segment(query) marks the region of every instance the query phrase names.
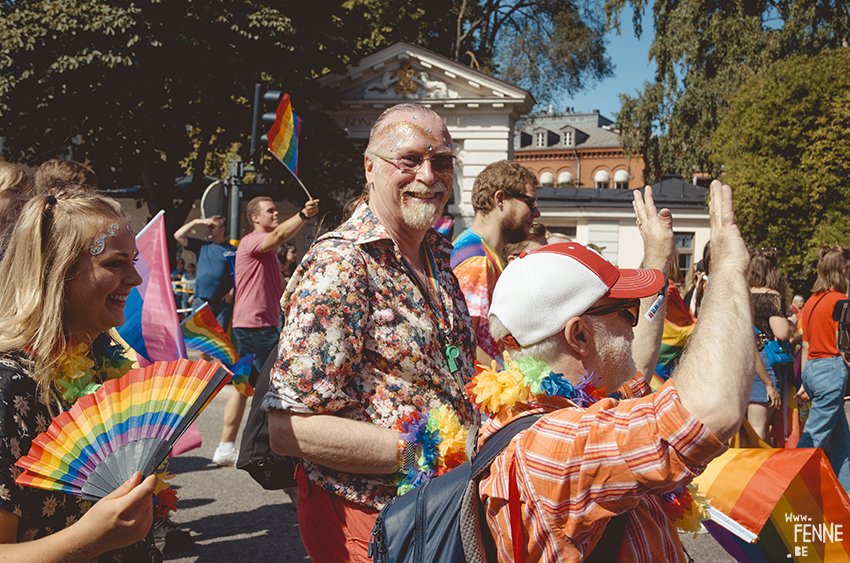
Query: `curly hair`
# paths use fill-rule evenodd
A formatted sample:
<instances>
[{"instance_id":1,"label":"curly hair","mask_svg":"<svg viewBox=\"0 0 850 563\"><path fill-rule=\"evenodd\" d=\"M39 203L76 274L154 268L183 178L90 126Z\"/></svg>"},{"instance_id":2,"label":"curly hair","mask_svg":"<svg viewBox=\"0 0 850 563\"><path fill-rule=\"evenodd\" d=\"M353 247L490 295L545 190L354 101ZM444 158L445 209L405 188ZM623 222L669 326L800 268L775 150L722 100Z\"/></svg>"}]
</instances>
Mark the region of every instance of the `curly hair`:
<instances>
[{"instance_id":1,"label":"curly hair","mask_svg":"<svg viewBox=\"0 0 850 563\"><path fill-rule=\"evenodd\" d=\"M536 186L538 182L534 173L516 162L506 160L502 160L490 164L478 174L474 182L471 199L474 211L486 214L493 210L495 203L495 193L500 190L509 194L523 194L525 190L525 184Z\"/></svg>"}]
</instances>

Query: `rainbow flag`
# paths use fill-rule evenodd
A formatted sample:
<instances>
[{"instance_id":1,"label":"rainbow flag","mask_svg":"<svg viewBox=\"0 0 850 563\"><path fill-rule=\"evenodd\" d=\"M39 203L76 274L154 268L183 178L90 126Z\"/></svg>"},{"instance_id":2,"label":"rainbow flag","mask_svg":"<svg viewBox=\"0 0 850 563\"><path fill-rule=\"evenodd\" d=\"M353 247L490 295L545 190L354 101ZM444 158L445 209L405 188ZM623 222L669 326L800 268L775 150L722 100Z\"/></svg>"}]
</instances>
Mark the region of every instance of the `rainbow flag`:
<instances>
[{"instance_id":1,"label":"rainbow flag","mask_svg":"<svg viewBox=\"0 0 850 563\"><path fill-rule=\"evenodd\" d=\"M823 451L816 448L785 449L751 448L728 450L709 464L704 473L692 481L709 500L713 507L759 537L754 543L748 543L711 520L703 523L717 541L739 562L821 562L826 563L850 561L850 500L839 483Z\"/></svg>"},{"instance_id":2,"label":"rainbow flag","mask_svg":"<svg viewBox=\"0 0 850 563\"><path fill-rule=\"evenodd\" d=\"M175 306L171 282L165 230L164 211L161 210L142 230L136 237L136 244L139 251L136 264L136 269L142 279L142 283L132 289L125 305L125 323L117 329L118 334L136 353L140 366L145 367L155 361L171 361L188 358L182 336Z\"/></svg>"},{"instance_id":3,"label":"rainbow flag","mask_svg":"<svg viewBox=\"0 0 850 563\"><path fill-rule=\"evenodd\" d=\"M253 395L253 389L249 381L254 354L250 354L240 359L236 348L227 334L218 322L208 304L204 304L201 308L186 319L180 325L184 341L188 347L207 354L223 363L233 375L231 380L237 390L244 395L249 397Z\"/></svg>"},{"instance_id":4,"label":"rainbow flag","mask_svg":"<svg viewBox=\"0 0 850 563\"><path fill-rule=\"evenodd\" d=\"M672 283L667 292L668 300L666 310L660 350L655 373L664 380L669 379L671 373L677 364L689 339L693 332L696 321L683 301L677 288Z\"/></svg>"},{"instance_id":5,"label":"rainbow flag","mask_svg":"<svg viewBox=\"0 0 850 563\"><path fill-rule=\"evenodd\" d=\"M267 135L269 151L274 155L297 177L298 171L298 139L300 132L301 120L292 110L288 93L284 93L276 111L276 118Z\"/></svg>"}]
</instances>

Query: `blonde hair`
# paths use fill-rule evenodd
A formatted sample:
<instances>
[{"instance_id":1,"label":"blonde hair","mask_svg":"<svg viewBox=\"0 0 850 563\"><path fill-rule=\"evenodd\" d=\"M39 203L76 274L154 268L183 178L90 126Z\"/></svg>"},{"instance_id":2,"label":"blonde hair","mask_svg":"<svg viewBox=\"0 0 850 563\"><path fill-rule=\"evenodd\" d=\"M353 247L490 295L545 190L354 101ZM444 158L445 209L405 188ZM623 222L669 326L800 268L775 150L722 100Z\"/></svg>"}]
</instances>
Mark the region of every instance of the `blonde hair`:
<instances>
[{"instance_id":1,"label":"blonde hair","mask_svg":"<svg viewBox=\"0 0 850 563\"><path fill-rule=\"evenodd\" d=\"M14 164L6 162L0 162L0 193L8 189L20 185L24 185L28 190L30 187L30 179L28 174L21 168Z\"/></svg>"},{"instance_id":2,"label":"blonde hair","mask_svg":"<svg viewBox=\"0 0 850 563\"><path fill-rule=\"evenodd\" d=\"M110 198L76 190L61 190L53 195L39 195L26 205L9 239L9 245L0 266L0 357L25 351L32 357L24 360L39 388L39 398L50 410L53 402L59 402L53 383L53 375L56 359L69 343L64 328L64 311L67 281L74 275L81 260L90 249L96 236L105 231L107 223L117 221L128 223L127 217L119 204Z\"/></svg>"}]
</instances>

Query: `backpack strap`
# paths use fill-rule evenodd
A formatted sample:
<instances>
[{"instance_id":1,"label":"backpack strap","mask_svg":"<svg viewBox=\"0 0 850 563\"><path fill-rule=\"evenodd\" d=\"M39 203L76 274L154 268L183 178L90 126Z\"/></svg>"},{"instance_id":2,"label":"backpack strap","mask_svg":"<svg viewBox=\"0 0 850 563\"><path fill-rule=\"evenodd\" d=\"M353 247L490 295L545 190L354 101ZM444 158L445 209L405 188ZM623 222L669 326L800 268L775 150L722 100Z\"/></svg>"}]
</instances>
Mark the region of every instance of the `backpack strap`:
<instances>
[{"instance_id":1,"label":"backpack strap","mask_svg":"<svg viewBox=\"0 0 850 563\"><path fill-rule=\"evenodd\" d=\"M471 462L469 482L463 496L459 519L460 532L465 560L469 563L484 563L495 560L494 543L489 531L478 491L478 481L481 474L490 467L492 462L507 446L516 434L532 426L543 414L537 414L518 418L501 429L491 436L474 457Z\"/></svg>"}]
</instances>

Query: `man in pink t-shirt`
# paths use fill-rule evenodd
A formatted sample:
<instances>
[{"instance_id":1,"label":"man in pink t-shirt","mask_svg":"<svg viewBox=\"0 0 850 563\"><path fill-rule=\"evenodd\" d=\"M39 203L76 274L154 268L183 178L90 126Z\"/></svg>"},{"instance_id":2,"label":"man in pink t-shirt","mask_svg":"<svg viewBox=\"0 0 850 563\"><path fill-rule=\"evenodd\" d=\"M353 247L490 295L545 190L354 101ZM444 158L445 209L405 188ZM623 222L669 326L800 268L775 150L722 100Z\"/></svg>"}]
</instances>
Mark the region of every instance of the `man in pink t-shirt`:
<instances>
[{"instance_id":1,"label":"man in pink t-shirt","mask_svg":"<svg viewBox=\"0 0 850 563\"><path fill-rule=\"evenodd\" d=\"M237 249L235 269L235 297L232 326L234 336L238 343L240 355L254 354L254 367L258 374L268 356L277 346L279 335L278 327L280 310L279 301L282 292L281 283L281 268L276 249L296 234L311 216L318 214L318 199L309 200L300 212L281 223L277 209L271 198L263 196L252 199L247 206L247 215L254 231L243 237ZM231 393L224 411L224 421L221 441L213 457L213 464L234 466L239 456L235 441L248 397L239 393Z\"/></svg>"}]
</instances>

